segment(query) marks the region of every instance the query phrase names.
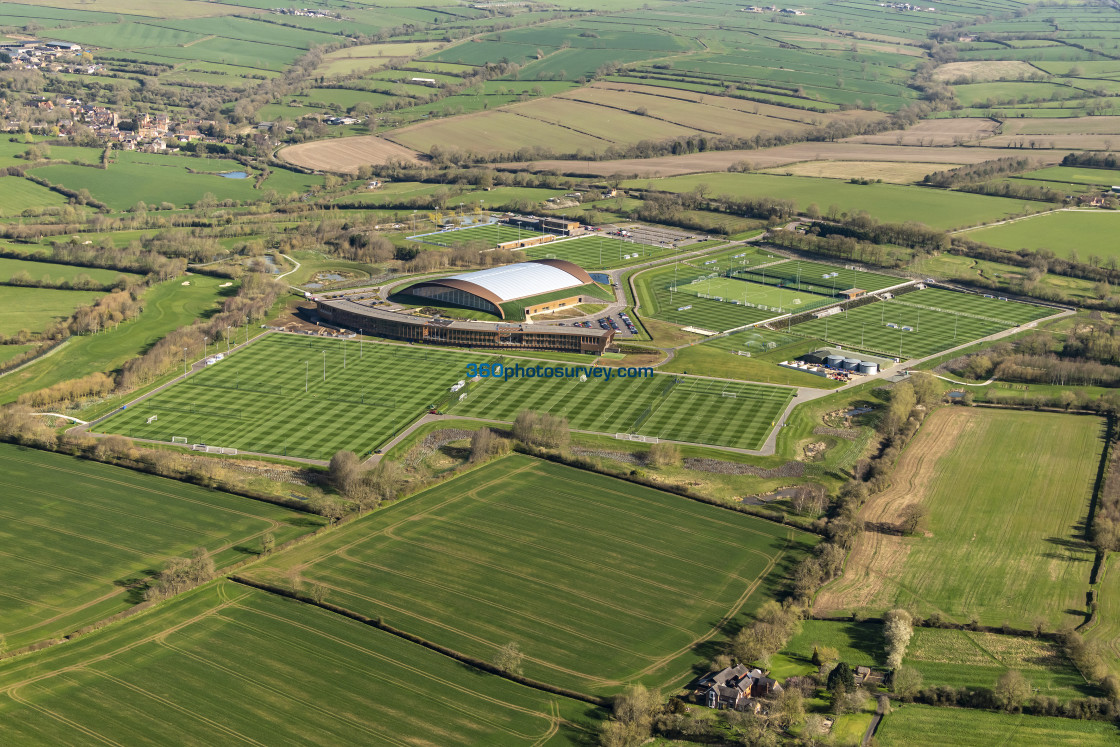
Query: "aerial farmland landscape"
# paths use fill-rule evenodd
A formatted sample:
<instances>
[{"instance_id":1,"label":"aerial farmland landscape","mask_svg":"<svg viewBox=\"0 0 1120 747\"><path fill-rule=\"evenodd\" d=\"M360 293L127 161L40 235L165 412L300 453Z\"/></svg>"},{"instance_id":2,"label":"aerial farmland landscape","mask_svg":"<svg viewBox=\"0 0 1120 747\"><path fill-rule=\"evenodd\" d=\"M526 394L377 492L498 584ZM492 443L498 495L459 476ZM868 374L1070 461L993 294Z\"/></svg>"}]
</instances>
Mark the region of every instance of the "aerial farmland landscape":
<instances>
[{"instance_id":1,"label":"aerial farmland landscape","mask_svg":"<svg viewBox=\"0 0 1120 747\"><path fill-rule=\"evenodd\" d=\"M0 5L0 745L456 745L550 747L1120 745L1120 5L1102 0L953 0L935 5L854 0L759 6L716 0L310 0L295 7L254 0L24 0Z\"/></svg>"}]
</instances>

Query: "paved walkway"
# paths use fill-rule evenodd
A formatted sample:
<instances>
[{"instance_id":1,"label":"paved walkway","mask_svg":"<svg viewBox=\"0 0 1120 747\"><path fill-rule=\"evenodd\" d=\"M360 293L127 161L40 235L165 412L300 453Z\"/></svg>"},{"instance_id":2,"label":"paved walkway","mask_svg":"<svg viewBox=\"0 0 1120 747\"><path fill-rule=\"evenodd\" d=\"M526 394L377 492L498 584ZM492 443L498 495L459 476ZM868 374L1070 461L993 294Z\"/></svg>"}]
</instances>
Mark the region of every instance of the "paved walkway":
<instances>
[{"instance_id":1,"label":"paved walkway","mask_svg":"<svg viewBox=\"0 0 1120 747\"><path fill-rule=\"evenodd\" d=\"M301 264L286 254L280 253L280 255L295 265L294 269L291 270L276 277L275 280L280 280L297 271L301 266Z\"/></svg>"}]
</instances>

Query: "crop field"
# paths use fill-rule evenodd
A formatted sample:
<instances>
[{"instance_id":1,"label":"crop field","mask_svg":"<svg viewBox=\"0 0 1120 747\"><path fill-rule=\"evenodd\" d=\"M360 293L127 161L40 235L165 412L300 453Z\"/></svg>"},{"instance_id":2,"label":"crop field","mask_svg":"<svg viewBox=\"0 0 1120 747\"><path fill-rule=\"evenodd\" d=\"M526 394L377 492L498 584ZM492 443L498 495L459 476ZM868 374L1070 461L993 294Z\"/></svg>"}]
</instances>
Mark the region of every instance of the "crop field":
<instances>
[{"instance_id":1,"label":"crop field","mask_svg":"<svg viewBox=\"0 0 1120 747\"><path fill-rule=\"evenodd\" d=\"M648 180L633 180L622 183L624 188L648 188L677 193L691 192L703 185L711 196L729 196L733 198L754 198L763 197L792 200L801 211L816 204L823 215L832 213L854 215L865 212L884 222L917 221L934 228L946 229L999 220L1028 211L1039 210L1039 204L1012 199L885 183L861 185L829 179L765 174L707 173Z\"/></svg>"},{"instance_id":2,"label":"crop field","mask_svg":"<svg viewBox=\"0 0 1120 747\"><path fill-rule=\"evenodd\" d=\"M798 324L792 328L795 333L818 338L828 342L867 350L902 359L922 357L972 341L1052 314L1053 310L1012 301L1000 301L980 296L933 289L911 291L892 300L873 302L835 315Z\"/></svg>"},{"instance_id":3,"label":"crop field","mask_svg":"<svg viewBox=\"0 0 1120 747\"><path fill-rule=\"evenodd\" d=\"M0 218L16 216L30 208L50 207L63 205L67 203L67 198L60 194L28 180L13 176L0 177L0 192L4 197L3 202L0 206Z\"/></svg>"},{"instance_id":4,"label":"crop field","mask_svg":"<svg viewBox=\"0 0 1120 747\"><path fill-rule=\"evenodd\" d=\"M223 294L236 290L236 285L224 289L218 288L226 279L197 275L192 278L190 286L182 286L179 280L169 280L150 289L144 295L145 309L138 318L93 335L73 336L48 356L23 368L0 377L0 402L10 402L22 393L36 390L70 379L79 378L94 372L115 370L127 359L140 354L165 334L189 323L214 307ZM76 291L50 291L36 290L36 293L84 293ZM0 298L8 290L29 291L33 289L0 288Z\"/></svg>"},{"instance_id":5,"label":"crop field","mask_svg":"<svg viewBox=\"0 0 1120 747\"><path fill-rule=\"evenodd\" d=\"M570 261L586 269L593 270L613 268L673 255L678 252L691 251L689 247L654 246L633 241L604 235L594 235L558 242L553 242L529 247L523 250L527 258L534 259L553 257Z\"/></svg>"},{"instance_id":6,"label":"crop field","mask_svg":"<svg viewBox=\"0 0 1120 747\"><path fill-rule=\"evenodd\" d=\"M1086 629L1086 637L1101 644L1101 650L1111 673L1120 673L1120 554L1111 551L1106 558L1103 574L1098 584L1097 595L1099 612L1096 623Z\"/></svg>"},{"instance_id":7,"label":"crop field","mask_svg":"<svg viewBox=\"0 0 1120 747\"><path fill-rule=\"evenodd\" d=\"M457 380L465 378L467 363L479 362L479 355L444 350L352 341L329 341L272 333L228 359L206 369L109 419L100 428L105 431L164 441L183 436L187 441L243 450L327 460L339 449L367 453L435 404ZM305 363L305 377L299 377L299 363ZM154 415L156 422L145 422Z\"/></svg>"},{"instance_id":8,"label":"crop field","mask_svg":"<svg viewBox=\"0 0 1120 747\"><path fill-rule=\"evenodd\" d=\"M485 244L490 249L502 243L541 236L541 232L495 223L414 236L408 238L428 244L452 247L460 247L475 243Z\"/></svg>"},{"instance_id":9,"label":"crop field","mask_svg":"<svg viewBox=\"0 0 1120 747\"><path fill-rule=\"evenodd\" d=\"M452 145L460 150L483 154L509 152L537 148L560 153L592 152L606 149L612 142L558 125L522 116L505 109L501 109L447 119L440 119L422 122L393 131L385 136L394 143L418 151L427 152L437 145L442 148ZM510 138L514 132L517 138Z\"/></svg>"},{"instance_id":10,"label":"crop field","mask_svg":"<svg viewBox=\"0 0 1120 747\"><path fill-rule=\"evenodd\" d=\"M382 164L393 161L409 164L417 163L416 152L375 136L358 136L308 142L282 148L278 153L279 157L293 164L307 168L318 169L347 173L354 173L362 164Z\"/></svg>"},{"instance_id":11,"label":"crop field","mask_svg":"<svg viewBox=\"0 0 1120 747\"><path fill-rule=\"evenodd\" d=\"M993 747L1010 744L1042 744L1073 747L1095 747L1115 744L1118 737L1117 726L1107 722L1073 720L1064 718L1006 714L969 709L940 707L911 704L894 708L891 714L885 717L876 734L876 741L884 747L934 746L949 743L962 747Z\"/></svg>"},{"instance_id":12,"label":"crop field","mask_svg":"<svg viewBox=\"0 0 1120 747\"><path fill-rule=\"evenodd\" d=\"M616 692L627 682L667 685L688 679L700 657L693 647L713 636L720 620L741 620L770 596L778 574L802 557L814 539L795 530L600 475L518 455L506 457L343 528L324 541L309 543L252 570L253 579L288 585L294 578L326 585L329 601L487 661L498 647L514 640L523 649L525 675L583 691ZM702 559L714 550L721 559L716 567Z\"/></svg>"},{"instance_id":13,"label":"crop field","mask_svg":"<svg viewBox=\"0 0 1120 747\"><path fill-rule=\"evenodd\" d=\"M188 593L146 614L65 646L0 663L0 714L7 743L160 742L171 732L181 744L316 742L407 745L429 741L437 730L441 740L458 745L581 745L591 722L591 706L541 692L470 669L449 658L341 616L224 580Z\"/></svg>"},{"instance_id":14,"label":"crop field","mask_svg":"<svg viewBox=\"0 0 1120 747\"><path fill-rule=\"evenodd\" d=\"M1098 418L1034 412L976 410L955 407L932 412L899 461L892 487L875 497L861 513L862 520L895 525L905 506L917 503L929 509L928 529L914 538L868 531L857 540L842 577L823 589L816 602L820 610L857 609L878 610L911 605L917 614L926 615L936 611L959 623L977 619L983 624L1029 628L1039 619L1050 630L1081 622L1093 554L1083 530L1100 458L1103 424Z\"/></svg>"},{"instance_id":15,"label":"crop field","mask_svg":"<svg viewBox=\"0 0 1120 747\"><path fill-rule=\"evenodd\" d=\"M23 329L33 333L43 331L55 322L68 318L79 306L91 304L104 294L96 291L41 289L37 288L9 286L0 286L0 335L11 335Z\"/></svg>"},{"instance_id":16,"label":"crop field","mask_svg":"<svg viewBox=\"0 0 1120 747\"><path fill-rule=\"evenodd\" d=\"M203 547L214 556L217 566L227 565L257 550L261 534L272 531L278 545L322 524L318 517L176 481L81 459L0 444L0 513L3 517L0 567L6 580L0 592L0 631L12 648L68 633L125 609L141 600L129 587L174 556L185 556L192 548Z\"/></svg>"},{"instance_id":17,"label":"crop field","mask_svg":"<svg viewBox=\"0 0 1120 747\"><path fill-rule=\"evenodd\" d=\"M747 449L759 449L794 392L785 388L654 374L641 378L616 376L612 379L544 378L519 377L506 380L485 380L451 411L456 415L513 421L519 411L527 409L550 413L568 418L572 428L612 434L626 432L672 440Z\"/></svg>"},{"instance_id":18,"label":"crop field","mask_svg":"<svg viewBox=\"0 0 1120 747\"><path fill-rule=\"evenodd\" d=\"M1076 258L1083 262L1094 256L1107 260L1112 259L1120 260L1120 248L1116 241L1116 233L1120 226L1120 215L1112 211L1061 211L969 232L969 238L1012 251L1023 249L1047 249L1064 258Z\"/></svg>"},{"instance_id":19,"label":"crop field","mask_svg":"<svg viewBox=\"0 0 1120 747\"><path fill-rule=\"evenodd\" d=\"M771 168L764 173L847 180L854 178L879 179L889 183L902 184L913 184L921 181L928 173L954 168L962 164L906 163L883 161L810 161Z\"/></svg>"}]
</instances>

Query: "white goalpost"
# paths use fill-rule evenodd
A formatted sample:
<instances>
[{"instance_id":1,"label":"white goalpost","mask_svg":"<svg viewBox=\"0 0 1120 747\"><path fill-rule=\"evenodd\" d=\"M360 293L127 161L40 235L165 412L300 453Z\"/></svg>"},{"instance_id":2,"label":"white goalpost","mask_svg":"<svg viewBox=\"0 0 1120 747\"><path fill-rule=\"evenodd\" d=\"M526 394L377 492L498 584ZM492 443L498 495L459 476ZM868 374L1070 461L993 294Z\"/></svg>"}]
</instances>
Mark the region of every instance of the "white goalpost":
<instances>
[{"instance_id":1,"label":"white goalpost","mask_svg":"<svg viewBox=\"0 0 1120 747\"><path fill-rule=\"evenodd\" d=\"M187 444L189 440L185 437L172 437L172 443Z\"/></svg>"}]
</instances>

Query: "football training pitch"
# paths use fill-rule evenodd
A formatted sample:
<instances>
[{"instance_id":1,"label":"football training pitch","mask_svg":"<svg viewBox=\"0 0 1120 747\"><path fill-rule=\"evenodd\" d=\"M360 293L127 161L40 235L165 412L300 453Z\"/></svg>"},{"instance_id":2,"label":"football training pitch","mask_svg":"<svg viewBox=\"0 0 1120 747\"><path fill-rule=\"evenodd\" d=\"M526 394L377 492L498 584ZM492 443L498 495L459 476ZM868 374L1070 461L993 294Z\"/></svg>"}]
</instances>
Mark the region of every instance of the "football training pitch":
<instances>
[{"instance_id":1,"label":"football training pitch","mask_svg":"<svg viewBox=\"0 0 1120 747\"><path fill-rule=\"evenodd\" d=\"M544 235L539 232L496 223L492 223L467 228L457 229L408 237L411 239L430 244L452 247L465 246L472 243L482 243L491 248L506 242L529 238Z\"/></svg>"},{"instance_id":2,"label":"football training pitch","mask_svg":"<svg viewBox=\"0 0 1120 747\"><path fill-rule=\"evenodd\" d=\"M529 247L523 250L528 259L555 258L570 261L588 270L608 269L669 256L680 252L695 251L696 247L675 248L671 247L660 247L604 235L592 235L578 238L562 240Z\"/></svg>"},{"instance_id":3,"label":"football training pitch","mask_svg":"<svg viewBox=\"0 0 1120 747\"><path fill-rule=\"evenodd\" d=\"M774 285L781 284L794 289L834 297L841 291L856 288L871 292L903 283L907 280L877 273L800 260L789 261L758 268L746 267L734 270L736 275L757 282Z\"/></svg>"},{"instance_id":4,"label":"football training pitch","mask_svg":"<svg viewBox=\"0 0 1120 747\"><path fill-rule=\"evenodd\" d=\"M177 439L242 450L326 460L339 449L367 453L434 405L455 382L466 377L466 364L491 359L489 354L471 354L425 347L323 339L271 333L249 347L105 421L102 431L164 441Z\"/></svg>"},{"instance_id":5,"label":"football training pitch","mask_svg":"<svg viewBox=\"0 0 1120 747\"><path fill-rule=\"evenodd\" d=\"M0 661L0 715L7 744L119 744L166 743L170 733L183 745L310 743L404 745L438 742L459 745L548 745L552 747L585 743L589 705L541 692L472 669L418 645L326 611L223 580L185 594L145 614L38 655Z\"/></svg>"},{"instance_id":6,"label":"football training pitch","mask_svg":"<svg viewBox=\"0 0 1120 747\"><path fill-rule=\"evenodd\" d=\"M916 502L929 508L928 532L911 538L868 531L856 541L842 577L824 588L816 600L820 609L862 609L878 612L901 605L925 616L937 611L954 621L1030 628L1039 619L1051 630L1081 622L1094 555L1081 527L1087 518L1102 447L1103 421L1095 417L1033 412L977 410L958 407L934 411L900 458L893 487L873 498L860 515L869 522L897 524L905 506Z\"/></svg>"},{"instance_id":7,"label":"football training pitch","mask_svg":"<svg viewBox=\"0 0 1120 747\"><path fill-rule=\"evenodd\" d=\"M867 350L902 359L921 357L954 347L1056 313L1055 309L936 289L924 289L904 294L888 301L879 301L824 318L811 320L791 327L792 333L818 338L827 342Z\"/></svg>"},{"instance_id":8,"label":"football training pitch","mask_svg":"<svg viewBox=\"0 0 1120 747\"><path fill-rule=\"evenodd\" d=\"M790 388L655 374L644 378L580 379L576 378L512 378L508 380L485 380L450 411L455 415L512 421L520 411L529 409L568 417L571 428L606 433L631 433L671 440L757 450L761 447L775 422L794 394Z\"/></svg>"},{"instance_id":9,"label":"football training pitch","mask_svg":"<svg viewBox=\"0 0 1120 747\"><path fill-rule=\"evenodd\" d=\"M737 251L722 252L712 256L703 256L653 269L635 276L635 284L642 314L683 326L693 326L718 332L760 322L781 315L782 304L799 310L821 299L811 294L780 294L765 288L766 284L726 278L728 271L742 272L760 265L774 262L774 258L754 248L743 248ZM794 297L802 299L804 305L793 304ZM748 302L743 303L744 293Z\"/></svg>"},{"instance_id":10,"label":"football training pitch","mask_svg":"<svg viewBox=\"0 0 1120 747\"><path fill-rule=\"evenodd\" d=\"M640 680L655 686L684 683L704 656L695 647L714 636L720 620L739 622L771 596L779 577L813 545L812 536L793 529L626 482L514 454L346 526L319 541L307 543L254 568L250 576L269 583L290 584L294 578L325 585L330 602L484 660L490 660L498 648L513 640L523 649L525 675L582 691L617 692L626 683Z\"/></svg>"},{"instance_id":11,"label":"football training pitch","mask_svg":"<svg viewBox=\"0 0 1120 747\"><path fill-rule=\"evenodd\" d=\"M11 648L65 634L120 612L140 600L129 595L130 580L141 581L171 557L184 556L197 546L212 552L218 567L246 557L236 546L256 547L262 534L272 532L278 545L322 523L318 518L276 506L133 471L53 453L0 444L0 574L5 580L0 595L0 631ZM44 557L43 548L50 548L49 558Z\"/></svg>"}]
</instances>

